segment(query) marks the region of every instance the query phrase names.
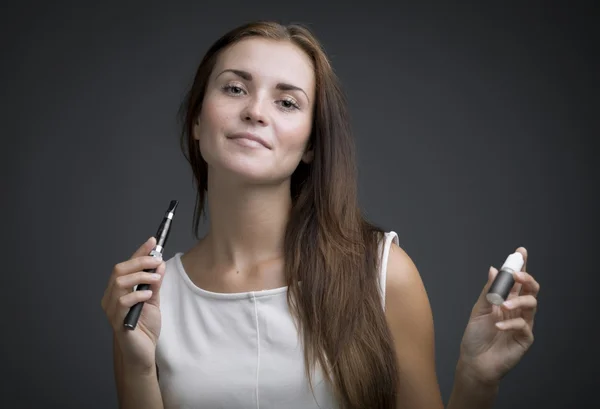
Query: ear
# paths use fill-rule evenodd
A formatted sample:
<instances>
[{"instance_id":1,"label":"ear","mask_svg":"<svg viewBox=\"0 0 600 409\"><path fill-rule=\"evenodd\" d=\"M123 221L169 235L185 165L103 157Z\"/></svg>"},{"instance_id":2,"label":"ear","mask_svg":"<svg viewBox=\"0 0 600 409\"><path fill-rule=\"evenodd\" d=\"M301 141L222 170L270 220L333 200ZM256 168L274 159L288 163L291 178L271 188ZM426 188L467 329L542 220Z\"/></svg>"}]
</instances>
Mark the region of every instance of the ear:
<instances>
[{"instance_id":1,"label":"ear","mask_svg":"<svg viewBox=\"0 0 600 409\"><path fill-rule=\"evenodd\" d=\"M200 119L196 118L193 128L193 136L195 140L199 140L200 131L200 127L199 120Z\"/></svg>"},{"instance_id":2,"label":"ear","mask_svg":"<svg viewBox=\"0 0 600 409\"><path fill-rule=\"evenodd\" d=\"M301 160L305 163L307 164L311 163L314 158L314 150L312 149L307 149L303 155Z\"/></svg>"}]
</instances>

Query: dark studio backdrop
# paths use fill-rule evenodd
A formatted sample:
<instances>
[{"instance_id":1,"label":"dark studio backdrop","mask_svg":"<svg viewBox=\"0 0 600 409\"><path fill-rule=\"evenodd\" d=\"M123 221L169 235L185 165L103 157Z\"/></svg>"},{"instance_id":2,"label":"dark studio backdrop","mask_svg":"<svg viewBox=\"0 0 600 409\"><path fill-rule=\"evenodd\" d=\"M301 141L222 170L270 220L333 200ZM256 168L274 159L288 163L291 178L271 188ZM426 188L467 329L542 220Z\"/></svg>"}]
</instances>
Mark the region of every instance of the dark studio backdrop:
<instances>
[{"instance_id":1,"label":"dark studio backdrop","mask_svg":"<svg viewBox=\"0 0 600 409\"><path fill-rule=\"evenodd\" d=\"M191 171L179 149L176 111L204 51L227 30L249 20L262 19L307 23L322 41L347 92L358 148L360 201L370 219L399 234L401 245L415 261L429 293L435 324L437 370L444 401L449 398L460 341L472 306L486 281L489 265L500 267L507 255L521 245L529 249L528 269L541 284L533 347L502 382L496 408L553 408L591 407L599 382L595 330L598 323L593 256L597 177L593 139L598 135L598 50L592 30L597 18L590 3L523 2L456 5L452 2L377 5L372 2L329 4L325 2L194 2L167 5L157 3L27 2L2 6L0 33L2 69L2 206L3 210L2 373L0 406L8 408L116 408L112 370L111 331L99 304L113 265L125 259L155 231L171 198L181 201L164 258L194 245L191 227L195 194Z\"/></svg>"}]
</instances>

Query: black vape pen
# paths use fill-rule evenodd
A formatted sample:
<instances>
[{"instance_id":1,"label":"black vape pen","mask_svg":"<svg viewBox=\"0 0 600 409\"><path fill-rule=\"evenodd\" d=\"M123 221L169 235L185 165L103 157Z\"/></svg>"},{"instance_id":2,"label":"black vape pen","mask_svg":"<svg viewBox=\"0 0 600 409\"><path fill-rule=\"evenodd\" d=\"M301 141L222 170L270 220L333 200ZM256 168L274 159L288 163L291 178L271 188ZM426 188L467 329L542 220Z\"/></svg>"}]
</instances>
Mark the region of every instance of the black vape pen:
<instances>
[{"instance_id":1,"label":"black vape pen","mask_svg":"<svg viewBox=\"0 0 600 409\"><path fill-rule=\"evenodd\" d=\"M495 305L500 305L506 300L515 282L514 275L515 273L520 271L524 263L524 258L520 252L514 252L516 253L510 254L496 276L486 295L486 299L491 303Z\"/></svg>"},{"instance_id":2,"label":"black vape pen","mask_svg":"<svg viewBox=\"0 0 600 409\"><path fill-rule=\"evenodd\" d=\"M169 207L159 227L156 236L157 243L154 249L148 254L153 257L162 256L169 235L170 229L176 208L178 204L178 200L172 200L169 205ZM136 326L144 303L143 301L132 306L124 320L124 326L129 329L133 330ZM150 286L149 284L139 284L134 291L147 290ZM146 269L143 271L154 273L156 269Z\"/></svg>"}]
</instances>

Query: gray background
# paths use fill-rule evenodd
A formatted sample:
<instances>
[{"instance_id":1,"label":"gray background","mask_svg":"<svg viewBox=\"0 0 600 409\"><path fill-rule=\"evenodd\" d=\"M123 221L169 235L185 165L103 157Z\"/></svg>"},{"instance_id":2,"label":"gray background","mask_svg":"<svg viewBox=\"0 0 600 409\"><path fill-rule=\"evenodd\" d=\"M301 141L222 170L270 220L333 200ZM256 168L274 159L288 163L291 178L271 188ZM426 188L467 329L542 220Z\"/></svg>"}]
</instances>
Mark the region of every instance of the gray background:
<instances>
[{"instance_id":1,"label":"gray background","mask_svg":"<svg viewBox=\"0 0 600 409\"><path fill-rule=\"evenodd\" d=\"M181 201L165 257L193 246L191 225L195 194L190 170L179 150L175 113L203 53L216 38L239 23L261 18L309 24L323 43L348 93L358 148L361 203L371 220L399 233L401 244L417 264L429 293L435 321L438 377L445 402L449 398L460 340L472 306L484 285L489 265L499 267L509 253L522 244L530 251L529 270L541 284L534 346L502 383L496 408L580 408L598 385L598 354L592 333L599 321L594 297L593 227L597 221L592 187L597 185L592 136L598 136L598 43L593 41L591 4L532 2L499 5L451 6L449 2L377 6L374 2L336 7L320 2L229 3L197 1L168 6L146 3L112 5L42 2L5 6L0 18L2 117L3 303L1 407L104 408L117 407L112 375L111 332L99 303L113 265L125 259L156 229L171 198Z\"/></svg>"}]
</instances>

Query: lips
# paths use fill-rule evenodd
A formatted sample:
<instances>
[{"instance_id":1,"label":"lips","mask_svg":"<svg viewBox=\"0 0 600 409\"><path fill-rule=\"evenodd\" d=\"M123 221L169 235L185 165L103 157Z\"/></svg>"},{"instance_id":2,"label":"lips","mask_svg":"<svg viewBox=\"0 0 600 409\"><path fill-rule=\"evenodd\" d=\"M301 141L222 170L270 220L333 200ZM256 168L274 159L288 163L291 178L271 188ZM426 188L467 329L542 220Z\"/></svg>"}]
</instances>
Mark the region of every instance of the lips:
<instances>
[{"instance_id":1,"label":"lips","mask_svg":"<svg viewBox=\"0 0 600 409\"><path fill-rule=\"evenodd\" d=\"M237 133L229 134L228 138L231 139L246 139L258 142L266 148L268 149L272 149L270 144L267 141L255 134L246 132L241 132Z\"/></svg>"}]
</instances>

